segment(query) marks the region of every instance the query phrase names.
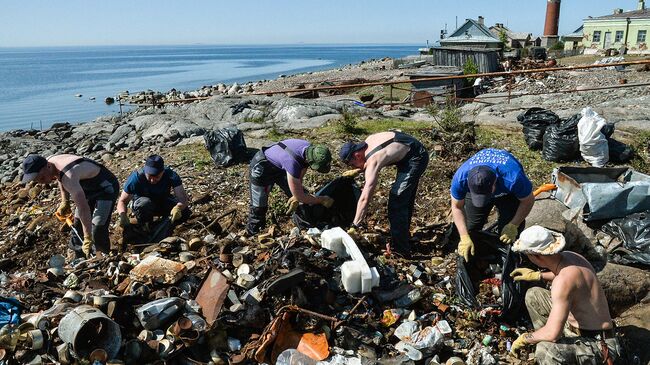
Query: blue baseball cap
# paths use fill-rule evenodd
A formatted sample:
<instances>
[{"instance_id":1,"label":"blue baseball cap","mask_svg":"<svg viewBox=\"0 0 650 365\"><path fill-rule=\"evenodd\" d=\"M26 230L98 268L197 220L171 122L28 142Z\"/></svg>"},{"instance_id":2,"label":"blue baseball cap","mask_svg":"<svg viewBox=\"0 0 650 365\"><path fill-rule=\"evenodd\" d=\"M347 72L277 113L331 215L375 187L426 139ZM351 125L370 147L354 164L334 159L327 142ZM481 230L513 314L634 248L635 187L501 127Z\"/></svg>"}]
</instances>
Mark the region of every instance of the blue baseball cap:
<instances>
[{"instance_id":1,"label":"blue baseball cap","mask_svg":"<svg viewBox=\"0 0 650 365\"><path fill-rule=\"evenodd\" d=\"M43 157L39 155L35 154L29 154L22 163L23 175L21 182L25 184L35 179L39 173L47 164L47 160Z\"/></svg>"},{"instance_id":2,"label":"blue baseball cap","mask_svg":"<svg viewBox=\"0 0 650 365\"><path fill-rule=\"evenodd\" d=\"M339 152L339 156L342 161L346 163L348 163L350 160L354 152L361 150L367 147L367 143L363 142L359 143L355 143L350 141L351 142L346 142L341 148Z\"/></svg>"},{"instance_id":3,"label":"blue baseball cap","mask_svg":"<svg viewBox=\"0 0 650 365\"><path fill-rule=\"evenodd\" d=\"M479 208L487 206L491 201L493 193L493 187L497 177L495 171L486 166L476 166L469 171L467 176L468 188L471 194L471 200L473 205Z\"/></svg>"},{"instance_id":4,"label":"blue baseball cap","mask_svg":"<svg viewBox=\"0 0 650 365\"><path fill-rule=\"evenodd\" d=\"M149 175L159 175L164 169L164 161L162 157L158 155L151 155L146 160L144 168L144 172Z\"/></svg>"}]
</instances>

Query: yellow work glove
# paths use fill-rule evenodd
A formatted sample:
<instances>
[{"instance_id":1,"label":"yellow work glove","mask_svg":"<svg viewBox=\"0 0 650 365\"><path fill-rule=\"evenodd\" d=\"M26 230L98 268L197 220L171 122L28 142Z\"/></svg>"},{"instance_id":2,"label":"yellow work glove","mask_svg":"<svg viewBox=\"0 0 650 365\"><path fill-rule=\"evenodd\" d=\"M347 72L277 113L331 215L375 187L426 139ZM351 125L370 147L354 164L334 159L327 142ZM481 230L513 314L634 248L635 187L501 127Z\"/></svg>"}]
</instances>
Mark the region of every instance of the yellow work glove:
<instances>
[{"instance_id":1,"label":"yellow work glove","mask_svg":"<svg viewBox=\"0 0 650 365\"><path fill-rule=\"evenodd\" d=\"M518 351L530 343L527 341L527 337L531 335L528 333L523 333L513 342L511 348L510 352L511 354L516 356L517 352Z\"/></svg>"},{"instance_id":2,"label":"yellow work glove","mask_svg":"<svg viewBox=\"0 0 650 365\"><path fill-rule=\"evenodd\" d=\"M355 226L351 226L347 231L347 234L352 238L355 240L357 240L359 237L359 233L356 227Z\"/></svg>"},{"instance_id":3,"label":"yellow work glove","mask_svg":"<svg viewBox=\"0 0 650 365\"><path fill-rule=\"evenodd\" d=\"M182 215L181 207L179 205L175 205L173 209L172 209L170 213L171 221L173 223L181 219Z\"/></svg>"},{"instance_id":4,"label":"yellow work glove","mask_svg":"<svg viewBox=\"0 0 650 365\"><path fill-rule=\"evenodd\" d=\"M354 169L348 170L346 171L341 174L342 177L348 177L353 178L359 175L360 174L362 170L357 168L358 169Z\"/></svg>"},{"instance_id":5,"label":"yellow work glove","mask_svg":"<svg viewBox=\"0 0 650 365\"><path fill-rule=\"evenodd\" d=\"M457 251L458 255L462 256L465 260L467 262L469 261L469 257L474 255L474 246L473 242L471 238L468 234L464 235L461 235L459 244L458 245L458 249Z\"/></svg>"},{"instance_id":6,"label":"yellow work glove","mask_svg":"<svg viewBox=\"0 0 650 365\"><path fill-rule=\"evenodd\" d=\"M541 271L535 271L531 269L527 268L517 268L511 272L510 276L516 281L541 281Z\"/></svg>"},{"instance_id":7,"label":"yellow work glove","mask_svg":"<svg viewBox=\"0 0 650 365\"><path fill-rule=\"evenodd\" d=\"M84 242L83 240L82 250L86 257L89 258L91 253L92 246L94 243L92 236L84 236Z\"/></svg>"},{"instance_id":8,"label":"yellow work glove","mask_svg":"<svg viewBox=\"0 0 650 365\"><path fill-rule=\"evenodd\" d=\"M331 199L333 198L327 196L323 196L321 199L321 200L320 204L326 207L327 208L331 208L334 203L334 199Z\"/></svg>"},{"instance_id":9,"label":"yellow work glove","mask_svg":"<svg viewBox=\"0 0 650 365\"><path fill-rule=\"evenodd\" d=\"M125 211L121 213L119 213L119 223L120 227L124 228L128 226L130 223L130 221Z\"/></svg>"},{"instance_id":10,"label":"yellow work glove","mask_svg":"<svg viewBox=\"0 0 650 365\"><path fill-rule=\"evenodd\" d=\"M61 216L64 217L66 217L72 213L70 203L68 200L63 200L60 204L56 212L57 213Z\"/></svg>"},{"instance_id":11,"label":"yellow work glove","mask_svg":"<svg viewBox=\"0 0 650 365\"><path fill-rule=\"evenodd\" d=\"M518 227L511 223L508 223L503 229L501 233L500 239L502 242L506 244L510 244L514 242L517 236L518 231Z\"/></svg>"},{"instance_id":12,"label":"yellow work glove","mask_svg":"<svg viewBox=\"0 0 650 365\"><path fill-rule=\"evenodd\" d=\"M292 196L287 202L285 206L287 210L286 209L286 214L289 215L296 211L299 205L299 201L294 197Z\"/></svg>"}]
</instances>

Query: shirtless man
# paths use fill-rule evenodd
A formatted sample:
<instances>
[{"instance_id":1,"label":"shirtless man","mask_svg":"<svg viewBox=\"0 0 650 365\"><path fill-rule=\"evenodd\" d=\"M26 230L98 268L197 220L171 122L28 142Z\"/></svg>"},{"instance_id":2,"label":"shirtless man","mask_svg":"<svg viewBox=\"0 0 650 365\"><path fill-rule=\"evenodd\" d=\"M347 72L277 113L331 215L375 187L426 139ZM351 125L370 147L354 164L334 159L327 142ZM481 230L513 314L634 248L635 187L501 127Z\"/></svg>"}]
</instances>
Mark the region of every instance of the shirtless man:
<instances>
[{"instance_id":1,"label":"shirtless man","mask_svg":"<svg viewBox=\"0 0 650 365\"><path fill-rule=\"evenodd\" d=\"M560 252L566 243L563 236L539 226L532 226L521 233L520 237L513 246L512 251L525 253L532 263L549 271L542 272L524 268L515 269L511 274L515 281L538 281L542 280L553 283L550 291L539 287L534 287L528 290L525 297L525 303L535 329L534 333L525 333L519 336L512 346L511 352L515 353L525 345L536 344L535 359L538 364L613 364L621 355L621 348L613 326L606 297L598 281L593 267L585 258L574 252Z\"/></svg>"},{"instance_id":2,"label":"shirtless man","mask_svg":"<svg viewBox=\"0 0 650 365\"><path fill-rule=\"evenodd\" d=\"M119 193L119 183L116 177L104 166L90 159L70 154L64 154L52 156L47 159L39 155L32 154L27 156L22 165L24 174L21 182L26 183L33 181L40 184L49 184L56 179L61 195L61 202L57 210L60 215L67 216L72 213L69 201L70 197L76 206L73 226L79 234L83 234L83 243L72 231L70 243L73 249L80 246L86 257L90 256L93 244L99 252L108 253L110 249L109 230L110 217Z\"/></svg>"},{"instance_id":3,"label":"shirtless man","mask_svg":"<svg viewBox=\"0 0 650 365\"><path fill-rule=\"evenodd\" d=\"M386 166L393 165L397 166L397 175L390 192L388 204L388 216L391 234L391 246L393 250L402 255L409 255L411 249L409 240L410 236L409 228L413 211L418 183L428 164L429 157L426 149L418 140L411 136L401 132L381 132L368 136L363 143L348 142L343 145L339 154L341 161L356 168L346 172L342 175L352 177L358 175L361 171L365 172L365 184L358 202L355 217L353 221L353 229L362 223L367 213L368 205L374 194L378 183L379 172Z\"/></svg>"}]
</instances>

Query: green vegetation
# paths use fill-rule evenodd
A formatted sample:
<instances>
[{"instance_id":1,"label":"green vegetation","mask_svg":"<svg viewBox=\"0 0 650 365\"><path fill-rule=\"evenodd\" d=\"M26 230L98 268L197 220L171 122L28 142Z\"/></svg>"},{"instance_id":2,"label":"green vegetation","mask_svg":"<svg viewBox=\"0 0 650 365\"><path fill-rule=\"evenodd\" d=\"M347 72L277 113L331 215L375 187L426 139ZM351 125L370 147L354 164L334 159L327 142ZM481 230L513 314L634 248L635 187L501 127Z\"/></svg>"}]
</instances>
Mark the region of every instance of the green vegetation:
<instances>
[{"instance_id":1,"label":"green vegetation","mask_svg":"<svg viewBox=\"0 0 650 365\"><path fill-rule=\"evenodd\" d=\"M180 163L191 163L197 170L202 171L212 167L213 163L212 159L209 153L203 144L194 144L192 145L178 146L176 151L179 157Z\"/></svg>"},{"instance_id":2,"label":"green vegetation","mask_svg":"<svg viewBox=\"0 0 650 365\"><path fill-rule=\"evenodd\" d=\"M273 141L279 141L283 139L286 135L283 131L279 130L276 123L273 123L271 128L269 130L267 136L267 138Z\"/></svg>"},{"instance_id":3,"label":"green vegetation","mask_svg":"<svg viewBox=\"0 0 650 365\"><path fill-rule=\"evenodd\" d=\"M502 43L502 49L507 50L505 49L509 49L508 45L507 47L508 41L507 35L504 29L499 32L499 39Z\"/></svg>"},{"instance_id":4,"label":"green vegetation","mask_svg":"<svg viewBox=\"0 0 650 365\"><path fill-rule=\"evenodd\" d=\"M244 118L244 122L247 123L251 123L260 124L265 122L265 119L263 115L262 116L252 117L248 117Z\"/></svg>"},{"instance_id":5,"label":"green vegetation","mask_svg":"<svg viewBox=\"0 0 650 365\"><path fill-rule=\"evenodd\" d=\"M365 120L359 119L356 125L355 135L367 135L393 129L398 129L410 134L417 134L424 129L428 130L434 125L430 122L426 121L420 121L392 119L369 119ZM348 133L341 132L336 121L320 129L318 133L322 136L330 136L334 134L343 138Z\"/></svg>"},{"instance_id":6,"label":"green vegetation","mask_svg":"<svg viewBox=\"0 0 650 365\"><path fill-rule=\"evenodd\" d=\"M477 74L479 71L478 67L474 61L473 58L467 58L467 59L463 67L463 74L466 75ZM475 78L468 78L464 80L466 80L468 84L470 84L474 82Z\"/></svg>"},{"instance_id":7,"label":"green vegetation","mask_svg":"<svg viewBox=\"0 0 650 365\"><path fill-rule=\"evenodd\" d=\"M560 41L559 41L553 45L548 49L552 50L556 50L559 51L564 50L564 43Z\"/></svg>"},{"instance_id":8,"label":"green vegetation","mask_svg":"<svg viewBox=\"0 0 650 365\"><path fill-rule=\"evenodd\" d=\"M351 112L346 109L344 109L342 113L342 118L337 121L335 125L336 131L341 134L352 134L354 135L362 133L358 126L359 117L355 113Z\"/></svg>"}]
</instances>

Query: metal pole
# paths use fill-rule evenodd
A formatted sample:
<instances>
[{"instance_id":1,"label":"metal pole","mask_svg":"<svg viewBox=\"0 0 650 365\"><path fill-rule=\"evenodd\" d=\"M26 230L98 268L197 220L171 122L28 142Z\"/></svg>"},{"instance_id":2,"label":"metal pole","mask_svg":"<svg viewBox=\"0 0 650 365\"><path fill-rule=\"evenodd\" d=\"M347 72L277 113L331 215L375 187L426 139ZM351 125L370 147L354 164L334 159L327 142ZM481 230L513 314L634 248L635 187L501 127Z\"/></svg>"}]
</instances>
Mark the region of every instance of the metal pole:
<instances>
[{"instance_id":1,"label":"metal pole","mask_svg":"<svg viewBox=\"0 0 650 365\"><path fill-rule=\"evenodd\" d=\"M508 78L508 103L509 105L511 101L512 85L512 76L511 76L509 77Z\"/></svg>"}]
</instances>

